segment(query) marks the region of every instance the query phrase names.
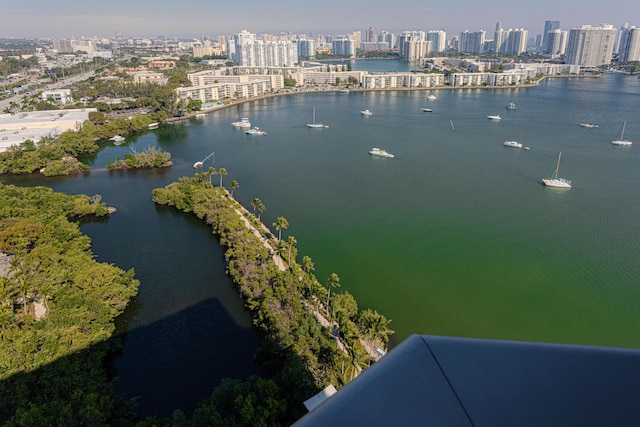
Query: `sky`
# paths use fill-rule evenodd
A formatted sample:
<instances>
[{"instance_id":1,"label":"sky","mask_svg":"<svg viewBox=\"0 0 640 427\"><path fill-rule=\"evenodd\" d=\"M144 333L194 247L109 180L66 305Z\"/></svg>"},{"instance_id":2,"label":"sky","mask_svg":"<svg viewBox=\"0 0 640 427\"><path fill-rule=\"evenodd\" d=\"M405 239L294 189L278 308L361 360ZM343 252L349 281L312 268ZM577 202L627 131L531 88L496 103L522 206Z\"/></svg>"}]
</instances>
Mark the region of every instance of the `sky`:
<instances>
[{"instance_id":1,"label":"sky","mask_svg":"<svg viewBox=\"0 0 640 427\"><path fill-rule=\"evenodd\" d=\"M608 22L617 28L626 23L640 27L640 0L587 1L583 0L542 0L517 3L494 0L459 0L450 2L427 0L402 0L397 3L387 0L348 1L344 0L241 0L109 0L105 1L89 0L0 0L0 37L47 37L92 36L113 37L118 30L125 37L155 37L161 35L168 37L197 38L204 36L231 35L244 29L253 33L278 33L340 35L372 27L376 33L383 30L398 34L404 31L446 30L448 37L465 30L473 31L486 30L488 39L492 37L497 22L501 22L504 29L525 27L531 37L541 34L546 20L557 20L561 22L561 29L567 30L584 24L597 25Z\"/></svg>"}]
</instances>

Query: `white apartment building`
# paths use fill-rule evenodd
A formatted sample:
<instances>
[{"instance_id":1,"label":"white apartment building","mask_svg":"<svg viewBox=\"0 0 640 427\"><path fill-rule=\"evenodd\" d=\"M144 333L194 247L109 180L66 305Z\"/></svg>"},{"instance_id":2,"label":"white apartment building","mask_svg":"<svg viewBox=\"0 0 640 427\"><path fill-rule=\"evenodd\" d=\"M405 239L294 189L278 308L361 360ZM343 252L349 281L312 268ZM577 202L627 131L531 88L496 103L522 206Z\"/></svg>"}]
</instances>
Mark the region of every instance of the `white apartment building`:
<instances>
[{"instance_id":1,"label":"white apartment building","mask_svg":"<svg viewBox=\"0 0 640 427\"><path fill-rule=\"evenodd\" d=\"M297 45L291 41L270 41L258 40L255 34L242 30L241 32L234 35L234 40L235 54L232 58L238 65L245 66L290 66L298 63L298 49Z\"/></svg>"},{"instance_id":2,"label":"white apartment building","mask_svg":"<svg viewBox=\"0 0 640 427\"><path fill-rule=\"evenodd\" d=\"M441 52L445 51L446 45L446 32L442 30L432 30L427 32L426 36L426 40L432 42L432 48L430 52Z\"/></svg>"},{"instance_id":3,"label":"white apartment building","mask_svg":"<svg viewBox=\"0 0 640 427\"><path fill-rule=\"evenodd\" d=\"M640 28L633 26L622 31L620 37L620 42L618 51L619 57L619 62L623 62L640 61Z\"/></svg>"},{"instance_id":4,"label":"white apartment building","mask_svg":"<svg viewBox=\"0 0 640 427\"><path fill-rule=\"evenodd\" d=\"M400 59L411 61L426 57L429 52L429 46L433 44L427 44L425 32L421 31L404 31L400 37L398 42Z\"/></svg>"},{"instance_id":5,"label":"white apartment building","mask_svg":"<svg viewBox=\"0 0 640 427\"><path fill-rule=\"evenodd\" d=\"M568 32L557 29L547 32L547 44L544 48L546 53L553 56L565 54L567 40L567 36Z\"/></svg>"},{"instance_id":6,"label":"white apartment building","mask_svg":"<svg viewBox=\"0 0 640 427\"><path fill-rule=\"evenodd\" d=\"M496 53L505 54L519 54L525 52L526 48L526 42L528 31L524 29L512 29L506 30L499 28L494 35L494 49Z\"/></svg>"},{"instance_id":7,"label":"white apartment building","mask_svg":"<svg viewBox=\"0 0 640 427\"><path fill-rule=\"evenodd\" d=\"M444 85L444 74L434 73L430 74L414 73L377 73L375 74L368 74L364 75L362 81L362 87L366 89L420 88L434 87Z\"/></svg>"},{"instance_id":8,"label":"white apartment building","mask_svg":"<svg viewBox=\"0 0 640 427\"><path fill-rule=\"evenodd\" d=\"M606 24L597 27L593 27L589 25L585 25L570 30L566 48L565 63L579 65L582 67L596 67L611 63L613 50L617 31L612 25Z\"/></svg>"},{"instance_id":9,"label":"white apartment building","mask_svg":"<svg viewBox=\"0 0 640 427\"><path fill-rule=\"evenodd\" d=\"M351 58L355 58L356 54L356 41L346 37L341 37L332 41L332 51L334 55L341 55L346 56Z\"/></svg>"},{"instance_id":10,"label":"white apartment building","mask_svg":"<svg viewBox=\"0 0 640 427\"><path fill-rule=\"evenodd\" d=\"M460 33L458 45L458 51L462 52L473 53L479 54L484 52L485 38L486 34L484 30L482 30L475 32L471 32L467 30Z\"/></svg>"}]
</instances>

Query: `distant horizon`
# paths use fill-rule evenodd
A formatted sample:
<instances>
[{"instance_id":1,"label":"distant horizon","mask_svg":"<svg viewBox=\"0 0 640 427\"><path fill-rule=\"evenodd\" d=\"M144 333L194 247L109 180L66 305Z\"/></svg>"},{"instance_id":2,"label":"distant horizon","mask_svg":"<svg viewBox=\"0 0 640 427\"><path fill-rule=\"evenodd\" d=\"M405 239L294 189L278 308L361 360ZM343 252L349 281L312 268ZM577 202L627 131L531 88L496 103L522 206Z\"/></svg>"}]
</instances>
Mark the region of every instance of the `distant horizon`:
<instances>
[{"instance_id":1,"label":"distant horizon","mask_svg":"<svg viewBox=\"0 0 640 427\"><path fill-rule=\"evenodd\" d=\"M105 5L82 0L67 0L63 3L52 3L46 0L24 0L3 5L3 25L0 29L0 38L43 38L96 37L113 38L118 31L125 37L137 38L162 36L185 39L234 35L244 29L257 34L306 34L335 36L360 31L364 32L371 26L378 35L382 29L396 35L408 31L445 30L448 37L464 31L484 31L492 35L498 21L504 29L525 28L531 38L543 32L545 20L559 20L563 30L589 25L611 24L618 29L626 23L632 26L640 26L640 2L624 0L584 8L582 2L570 1L560 4L551 0L540 0L531 8L489 0L481 4L467 0L459 0L455 10L443 4L425 4L419 0L405 0L400 8L389 9L388 3L381 0L369 0L366 8L336 0L326 0L320 5L299 4L293 7L281 0L275 0L269 3L253 0L244 0L242 10L232 3L213 4L206 0L189 0L179 3L162 0L130 2L114 0ZM636 17L639 22L629 22L629 17Z\"/></svg>"}]
</instances>

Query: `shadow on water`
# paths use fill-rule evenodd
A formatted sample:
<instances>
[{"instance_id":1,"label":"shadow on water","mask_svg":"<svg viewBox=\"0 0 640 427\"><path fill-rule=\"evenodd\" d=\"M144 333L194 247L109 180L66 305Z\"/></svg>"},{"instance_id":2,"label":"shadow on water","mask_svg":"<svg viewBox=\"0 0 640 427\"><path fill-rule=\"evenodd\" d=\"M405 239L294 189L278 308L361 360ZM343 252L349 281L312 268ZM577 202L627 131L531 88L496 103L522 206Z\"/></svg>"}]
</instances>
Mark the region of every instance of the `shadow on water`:
<instances>
[{"instance_id":1,"label":"shadow on water","mask_svg":"<svg viewBox=\"0 0 640 427\"><path fill-rule=\"evenodd\" d=\"M255 350L258 337L255 329L239 329L218 299L210 298L146 326L138 328L121 337L115 336L108 340L97 343L86 349L61 358L32 372L18 374L0 382L0 425L19 408L26 409L32 403L42 408L42 413L47 412L47 405L54 405L49 409L59 410L55 406L56 402L71 402L72 411L82 410L83 402L91 400L87 396L103 386L96 383L95 370L80 377L87 383L70 383L70 379L64 379L71 372L84 372L92 369L92 358L108 349L112 352L105 362L107 366L116 366L119 371L126 369L125 375L116 379L116 394L136 403L139 418L143 419L149 416L160 418L170 416L175 409L180 409L189 417L202 399L210 396L213 389L225 377L244 379L250 374L264 374L250 355ZM135 352L135 361L129 361L126 367L118 366L122 355L120 351L114 352L121 342L130 346L134 342L136 348L130 348L129 352ZM113 410L114 414L126 411L123 403L122 408ZM114 379L115 372L112 368L107 374ZM222 364L227 367L223 374L218 367ZM120 422L112 418L107 424L115 423ZM174 348L173 352L167 352L166 348ZM52 415L43 413L44 419ZM136 311L135 301L131 308ZM77 400L78 395L85 396Z\"/></svg>"}]
</instances>

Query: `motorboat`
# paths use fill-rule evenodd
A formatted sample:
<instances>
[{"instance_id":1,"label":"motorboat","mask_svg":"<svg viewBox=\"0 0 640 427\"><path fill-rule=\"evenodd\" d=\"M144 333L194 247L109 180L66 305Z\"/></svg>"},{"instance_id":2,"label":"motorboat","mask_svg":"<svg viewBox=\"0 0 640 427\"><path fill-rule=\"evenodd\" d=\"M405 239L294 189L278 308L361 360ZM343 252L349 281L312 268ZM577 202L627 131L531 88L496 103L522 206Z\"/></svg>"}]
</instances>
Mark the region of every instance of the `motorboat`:
<instances>
[{"instance_id":1,"label":"motorboat","mask_svg":"<svg viewBox=\"0 0 640 427\"><path fill-rule=\"evenodd\" d=\"M421 110L424 112L431 112L434 111L430 108L422 108Z\"/></svg>"},{"instance_id":2,"label":"motorboat","mask_svg":"<svg viewBox=\"0 0 640 427\"><path fill-rule=\"evenodd\" d=\"M377 156L390 158L394 158L394 155L385 151L384 149L376 148L372 148L368 153L374 156Z\"/></svg>"},{"instance_id":3,"label":"motorboat","mask_svg":"<svg viewBox=\"0 0 640 427\"><path fill-rule=\"evenodd\" d=\"M120 145L125 139L125 138L119 135L116 135L109 139L109 140L113 142L116 145Z\"/></svg>"},{"instance_id":4,"label":"motorboat","mask_svg":"<svg viewBox=\"0 0 640 427\"><path fill-rule=\"evenodd\" d=\"M571 180L564 178L558 177L559 166L561 157L561 153L560 151L558 158L555 168L549 178L542 179L542 183L546 186L558 188L571 188Z\"/></svg>"},{"instance_id":5,"label":"motorboat","mask_svg":"<svg viewBox=\"0 0 640 427\"><path fill-rule=\"evenodd\" d=\"M267 132L260 130L257 126L246 131L245 132L246 134L251 135L261 135L259 136L267 135Z\"/></svg>"},{"instance_id":6,"label":"motorboat","mask_svg":"<svg viewBox=\"0 0 640 427\"><path fill-rule=\"evenodd\" d=\"M487 118L491 120L501 120L501 117L498 115L488 115Z\"/></svg>"},{"instance_id":7,"label":"motorboat","mask_svg":"<svg viewBox=\"0 0 640 427\"><path fill-rule=\"evenodd\" d=\"M152 123L148 124L148 129L152 130L153 129L157 129L159 127L159 123L157 122Z\"/></svg>"},{"instance_id":8,"label":"motorboat","mask_svg":"<svg viewBox=\"0 0 640 427\"><path fill-rule=\"evenodd\" d=\"M515 103L511 102L507 104L505 108L508 110L515 110L517 107Z\"/></svg>"},{"instance_id":9,"label":"motorboat","mask_svg":"<svg viewBox=\"0 0 640 427\"><path fill-rule=\"evenodd\" d=\"M520 143L516 141L506 141L502 144L504 144L504 146L515 148L523 148L523 144Z\"/></svg>"},{"instance_id":10,"label":"motorboat","mask_svg":"<svg viewBox=\"0 0 640 427\"><path fill-rule=\"evenodd\" d=\"M595 128L599 127L598 125L590 123L580 123L581 128L582 127L589 128Z\"/></svg>"},{"instance_id":11,"label":"motorboat","mask_svg":"<svg viewBox=\"0 0 640 427\"><path fill-rule=\"evenodd\" d=\"M434 100L438 98L434 95L429 95L427 98L430 100Z\"/></svg>"},{"instance_id":12,"label":"motorboat","mask_svg":"<svg viewBox=\"0 0 640 427\"><path fill-rule=\"evenodd\" d=\"M232 126L240 128L250 128L251 126L251 124L248 118L245 117L240 120L242 121L234 122L232 124Z\"/></svg>"},{"instance_id":13,"label":"motorboat","mask_svg":"<svg viewBox=\"0 0 640 427\"><path fill-rule=\"evenodd\" d=\"M374 114L369 110L368 109L360 111L361 114L367 116Z\"/></svg>"}]
</instances>

